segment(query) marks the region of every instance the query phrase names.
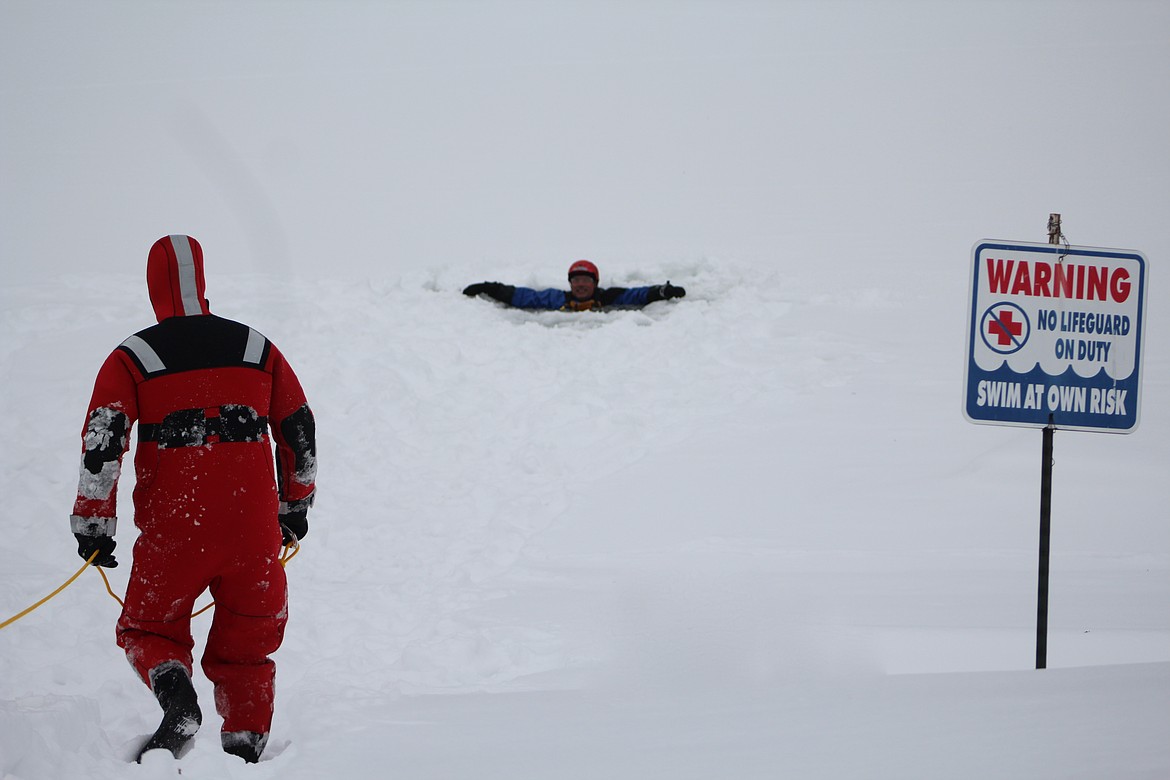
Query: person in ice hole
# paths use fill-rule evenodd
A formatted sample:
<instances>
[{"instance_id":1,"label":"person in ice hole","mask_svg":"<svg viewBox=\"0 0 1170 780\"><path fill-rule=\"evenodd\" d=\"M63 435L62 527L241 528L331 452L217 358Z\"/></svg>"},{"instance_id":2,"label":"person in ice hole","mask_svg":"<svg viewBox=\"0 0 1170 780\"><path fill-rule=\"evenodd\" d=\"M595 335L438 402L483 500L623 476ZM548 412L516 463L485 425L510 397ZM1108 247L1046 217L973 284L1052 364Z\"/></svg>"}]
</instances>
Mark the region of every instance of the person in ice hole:
<instances>
[{"instance_id":1,"label":"person in ice hole","mask_svg":"<svg viewBox=\"0 0 1170 780\"><path fill-rule=\"evenodd\" d=\"M639 308L655 301L684 297L687 293L683 287L672 285L669 281L662 285L625 288L618 287L601 288L598 269L591 261L579 260L571 265L568 272L569 291L554 288L540 290L503 284L498 282L483 282L469 285L462 292L469 296L484 294L506 305L518 308L569 311L598 311L610 308Z\"/></svg>"},{"instance_id":2,"label":"person in ice hole","mask_svg":"<svg viewBox=\"0 0 1170 780\"><path fill-rule=\"evenodd\" d=\"M307 513L315 496L316 463L315 422L296 374L274 344L249 326L213 315L206 299L202 248L194 238L173 234L155 241L147 257L147 286L158 323L127 338L106 359L97 376L84 427L79 486L71 520L80 556L97 566L114 567L117 485L132 426L137 423L136 484L133 495L134 523L139 528L124 606L116 625L116 641L143 682L151 688L164 713L157 731L140 747L138 761L147 750L167 749L177 758L187 750L203 719L193 684L191 616L196 598L208 589L216 604L200 666L214 687L223 750L254 764L266 746L273 713L275 665L269 656L282 644L287 618L287 586L280 558L282 545L295 543L308 533Z\"/></svg>"}]
</instances>

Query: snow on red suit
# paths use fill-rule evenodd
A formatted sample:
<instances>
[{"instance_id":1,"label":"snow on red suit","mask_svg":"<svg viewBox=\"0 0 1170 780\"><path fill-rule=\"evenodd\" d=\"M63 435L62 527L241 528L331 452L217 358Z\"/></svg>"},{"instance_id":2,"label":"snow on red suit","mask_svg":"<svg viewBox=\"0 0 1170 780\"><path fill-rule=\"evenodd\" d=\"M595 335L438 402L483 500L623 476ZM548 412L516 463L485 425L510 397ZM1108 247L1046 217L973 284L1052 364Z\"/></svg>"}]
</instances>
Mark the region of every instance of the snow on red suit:
<instances>
[{"instance_id":1,"label":"snow on red suit","mask_svg":"<svg viewBox=\"0 0 1170 780\"><path fill-rule=\"evenodd\" d=\"M133 517L139 530L124 608L117 624L117 640L140 677L149 685L151 669L176 661L192 672L191 616L196 598L209 588L216 605L201 665L214 686L216 708L224 720L223 731L268 734L273 710L275 665L269 657L282 643L287 616L287 587L279 557L283 541L277 512L308 509L314 495L316 466L314 422L297 377L276 346L249 326L212 315L205 297L202 249L194 239L176 234L156 241L148 255L147 282L158 324L129 337L106 359L97 377L87 418L79 489L72 519L74 529L114 536L117 484L132 425L138 423ZM275 471L269 429L276 446Z\"/></svg>"}]
</instances>

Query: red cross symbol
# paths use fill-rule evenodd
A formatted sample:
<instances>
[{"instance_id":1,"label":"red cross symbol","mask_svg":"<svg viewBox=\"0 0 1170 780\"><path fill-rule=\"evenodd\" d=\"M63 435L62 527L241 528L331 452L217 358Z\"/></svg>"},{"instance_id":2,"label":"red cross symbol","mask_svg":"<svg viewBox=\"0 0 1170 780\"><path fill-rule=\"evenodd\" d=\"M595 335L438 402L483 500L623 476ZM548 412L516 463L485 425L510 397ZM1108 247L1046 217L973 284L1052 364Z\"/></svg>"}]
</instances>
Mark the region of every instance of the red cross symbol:
<instances>
[{"instance_id":1,"label":"red cross symbol","mask_svg":"<svg viewBox=\"0 0 1170 780\"><path fill-rule=\"evenodd\" d=\"M1023 329L1023 325L1014 321L1014 312L1009 309L1005 309L991 316L988 326L989 334L998 336L998 345L1007 346L1013 343L1013 336L1021 336Z\"/></svg>"}]
</instances>

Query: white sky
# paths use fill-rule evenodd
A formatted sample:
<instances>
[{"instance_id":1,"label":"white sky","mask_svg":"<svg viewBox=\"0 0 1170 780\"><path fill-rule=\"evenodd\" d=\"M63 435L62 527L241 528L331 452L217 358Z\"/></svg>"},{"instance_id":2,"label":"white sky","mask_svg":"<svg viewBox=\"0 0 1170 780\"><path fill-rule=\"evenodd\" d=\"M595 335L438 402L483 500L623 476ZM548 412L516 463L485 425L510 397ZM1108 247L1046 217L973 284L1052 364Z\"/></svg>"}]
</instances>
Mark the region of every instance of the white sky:
<instances>
[{"instance_id":1,"label":"white sky","mask_svg":"<svg viewBox=\"0 0 1170 780\"><path fill-rule=\"evenodd\" d=\"M137 271L152 240L170 232L188 232L241 269L376 273L481 259L486 272L505 259L559 267L580 255L611 267L646 259L727 257L770 262L851 262L862 273L875 260L964 266L972 243L985 236L1043 241L1047 213L1061 210L1071 242L1139 249L1155 260L1170 250L1166 225L1170 62L1170 4L1163 2L462 2L4 2L0 4L0 251L6 269L34 276L101 263Z\"/></svg>"}]
</instances>

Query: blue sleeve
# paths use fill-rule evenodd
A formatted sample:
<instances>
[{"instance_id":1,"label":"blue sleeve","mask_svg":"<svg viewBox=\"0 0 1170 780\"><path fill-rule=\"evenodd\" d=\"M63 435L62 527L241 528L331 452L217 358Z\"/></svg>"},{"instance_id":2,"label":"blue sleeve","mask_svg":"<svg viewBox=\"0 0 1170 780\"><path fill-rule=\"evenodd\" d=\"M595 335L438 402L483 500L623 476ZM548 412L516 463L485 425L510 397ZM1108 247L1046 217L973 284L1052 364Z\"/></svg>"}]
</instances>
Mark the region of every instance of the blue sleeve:
<instances>
[{"instance_id":1,"label":"blue sleeve","mask_svg":"<svg viewBox=\"0 0 1170 780\"><path fill-rule=\"evenodd\" d=\"M649 295L653 288L649 286L641 287L626 288L611 301L606 302L606 305L619 306L643 306L647 304Z\"/></svg>"},{"instance_id":2,"label":"blue sleeve","mask_svg":"<svg viewBox=\"0 0 1170 780\"><path fill-rule=\"evenodd\" d=\"M558 310L566 304L566 291L555 289L538 290L522 287L516 287L511 303L512 306L527 309L541 309Z\"/></svg>"}]
</instances>

